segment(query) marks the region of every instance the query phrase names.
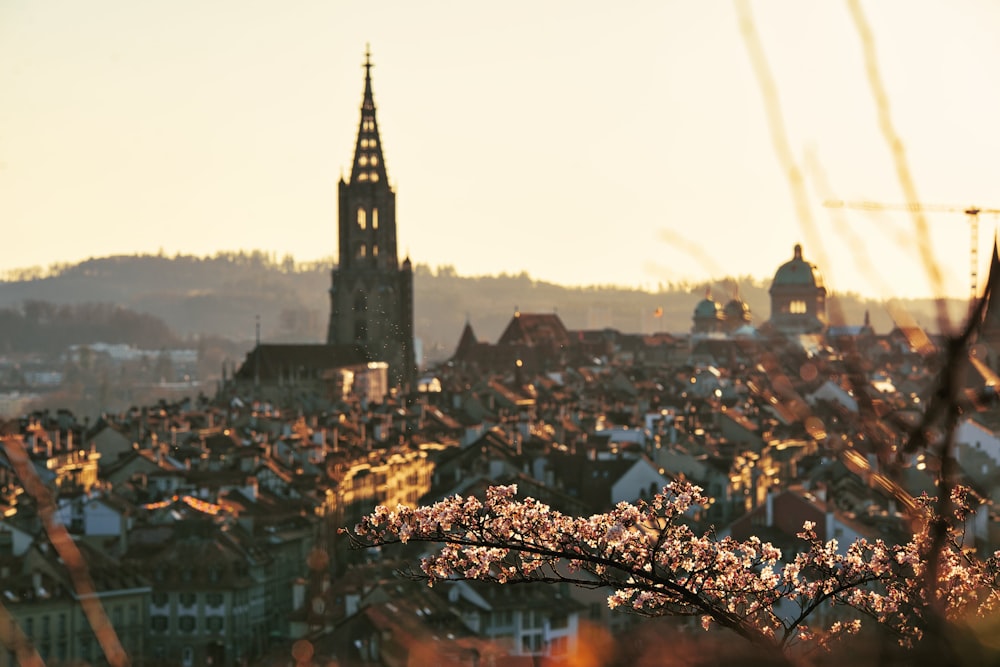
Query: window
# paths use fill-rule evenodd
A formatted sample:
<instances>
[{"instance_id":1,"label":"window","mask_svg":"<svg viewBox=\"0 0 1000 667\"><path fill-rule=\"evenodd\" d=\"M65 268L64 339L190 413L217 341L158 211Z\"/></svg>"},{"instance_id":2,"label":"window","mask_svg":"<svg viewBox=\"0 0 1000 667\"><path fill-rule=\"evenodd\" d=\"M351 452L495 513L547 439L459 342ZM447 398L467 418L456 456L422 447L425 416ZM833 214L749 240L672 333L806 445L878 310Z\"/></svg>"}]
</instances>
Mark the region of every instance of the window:
<instances>
[{"instance_id":1,"label":"window","mask_svg":"<svg viewBox=\"0 0 1000 667\"><path fill-rule=\"evenodd\" d=\"M179 617L178 627L181 631L189 633L194 631L196 627L196 618L192 615L183 615Z\"/></svg>"},{"instance_id":2,"label":"window","mask_svg":"<svg viewBox=\"0 0 1000 667\"><path fill-rule=\"evenodd\" d=\"M367 256L367 247L365 244L361 244L359 248L359 257L364 258Z\"/></svg>"},{"instance_id":3,"label":"window","mask_svg":"<svg viewBox=\"0 0 1000 667\"><path fill-rule=\"evenodd\" d=\"M378 229L379 225L378 209L373 207L372 212L372 229Z\"/></svg>"},{"instance_id":4,"label":"window","mask_svg":"<svg viewBox=\"0 0 1000 667\"><path fill-rule=\"evenodd\" d=\"M378 257L378 246L373 244L372 249L372 257Z\"/></svg>"},{"instance_id":5,"label":"window","mask_svg":"<svg viewBox=\"0 0 1000 667\"><path fill-rule=\"evenodd\" d=\"M378 159L377 155L372 155L374 156L371 156L370 164L373 166L377 166L378 164Z\"/></svg>"},{"instance_id":6,"label":"window","mask_svg":"<svg viewBox=\"0 0 1000 667\"><path fill-rule=\"evenodd\" d=\"M80 642L81 656L85 661L91 661L92 657L92 641L89 635L81 638Z\"/></svg>"},{"instance_id":7,"label":"window","mask_svg":"<svg viewBox=\"0 0 1000 667\"><path fill-rule=\"evenodd\" d=\"M223 628L223 618L219 616L212 616L208 617L206 623L208 631L216 633L221 632Z\"/></svg>"},{"instance_id":8,"label":"window","mask_svg":"<svg viewBox=\"0 0 1000 667\"><path fill-rule=\"evenodd\" d=\"M541 652L543 645L543 638L540 634L522 635L522 653L537 653Z\"/></svg>"},{"instance_id":9,"label":"window","mask_svg":"<svg viewBox=\"0 0 1000 667\"><path fill-rule=\"evenodd\" d=\"M206 596L206 602L207 606L212 607L218 607L222 606L223 602L223 594L215 592L217 593L208 593Z\"/></svg>"},{"instance_id":10,"label":"window","mask_svg":"<svg viewBox=\"0 0 1000 667\"><path fill-rule=\"evenodd\" d=\"M196 600L196 594L188 592L186 593L181 593L179 597L180 604L186 607L194 605Z\"/></svg>"},{"instance_id":11,"label":"window","mask_svg":"<svg viewBox=\"0 0 1000 667\"><path fill-rule=\"evenodd\" d=\"M358 227L363 230L366 229L366 211L362 208L357 209L357 219Z\"/></svg>"},{"instance_id":12,"label":"window","mask_svg":"<svg viewBox=\"0 0 1000 667\"><path fill-rule=\"evenodd\" d=\"M367 166L368 162L368 157L365 155L361 155L359 158L359 165L362 166Z\"/></svg>"},{"instance_id":13,"label":"window","mask_svg":"<svg viewBox=\"0 0 1000 667\"><path fill-rule=\"evenodd\" d=\"M167 605L168 601L168 597L166 593L160 592L156 592L151 595L151 601L153 606L158 606L158 607Z\"/></svg>"},{"instance_id":14,"label":"window","mask_svg":"<svg viewBox=\"0 0 1000 667\"><path fill-rule=\"evenodd\" d=\"M803 300L792 300L789 306L789 311L793 314L805 314L807 311L806 302Z\"/></svg>"},{"instance_id":15,"label":"window","mask_svg":"<svg viewBox=\"0 0 1000 667\"><path fill-rule=\"evenodd\" d=\"M164 615L155 615L150 617L150 626L153 632L165 632L168 628L168 617Z\"/></svg>"},{"instance_id":16,"label":"window","mask_svg":"<svg viewBox=\"0 0 1000 667\"><path fill-rule=\"evenodd\" d=\"M379 181L379 177L378 173L374 172L373 171L370 175L370 181L375 182Z\"/></svg>"}]
</instances>

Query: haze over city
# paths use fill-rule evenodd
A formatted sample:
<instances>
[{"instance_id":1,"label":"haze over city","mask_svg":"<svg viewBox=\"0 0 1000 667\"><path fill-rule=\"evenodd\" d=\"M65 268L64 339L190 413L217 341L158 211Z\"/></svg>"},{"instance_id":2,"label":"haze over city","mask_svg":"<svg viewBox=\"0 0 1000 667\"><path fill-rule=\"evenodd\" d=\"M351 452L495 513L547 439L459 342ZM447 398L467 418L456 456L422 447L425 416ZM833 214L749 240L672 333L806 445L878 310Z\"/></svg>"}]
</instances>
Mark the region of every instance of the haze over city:
<instances>
[{"instance_id":1,"label":"haze over city","mask_svg":"<svg viewBox=\"0 0 1000 667\"><path fill-rule=\"evenodd\" d=\"M768 278L802 241L807 259L821 259L801 224L773 145L761 93L733 2L639 3L626 10L596 3L506 3L494 6L391 2L378 4L223 2L197 4L98 2L7 2L0 9L0 212L5 234L0 270L123 253L196 253L256 247L305 261L336 256L336 182L349 165L355 140L366 44L371 46L374 90L388 170L398 194L400 251L419 263L452 266L465 275L527 271L535 278L565 284L616 284L654 288L661 283L745 275ZM775 85L790 149L805 177L816 233L823 243L821 268L831 289L883 297L927 295L931 291L912 244L912 224L907 215L823 209L824 199L905 202L866 73L862 43L845 3L754 2L749 9ZM1000 6L985 0L956 2L864 4L891 113L921 202L998 208L1000 92L995 89ZM969 236L963 214L929 215L932 244L950 296L969 293ZM980 257L986 262L996 217L981 215ZM879 282L855 260L864 253L875 266Z\"/></svg>"}]
</instances>

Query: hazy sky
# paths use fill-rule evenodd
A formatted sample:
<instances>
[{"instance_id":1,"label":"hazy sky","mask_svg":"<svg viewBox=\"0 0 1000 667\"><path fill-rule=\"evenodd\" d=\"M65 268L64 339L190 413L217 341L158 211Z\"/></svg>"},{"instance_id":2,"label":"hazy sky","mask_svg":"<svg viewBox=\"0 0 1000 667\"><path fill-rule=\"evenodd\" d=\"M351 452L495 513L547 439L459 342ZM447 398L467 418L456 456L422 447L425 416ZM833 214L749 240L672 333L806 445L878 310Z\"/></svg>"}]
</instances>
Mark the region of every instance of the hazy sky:
<instances>
[{"instance_id":1,"label":"hazy sky","mask_svg":"<svg viewBox=\"0 0 1000 667\"><path fill-rule=\"evenodd\" d=\"M152 252L209 254L219 250L262 249L306 261L336 254L336 181L350 163L359 119L365 45L372 44L374 90L389 177L396 186L400 250L419 263L454 266L462 275L527 271L536 278L567 284L644 285L733 275L769 277L801 241L807 260L819 258L802 228L771 140L760 92L732 1L568 2L460 2L208 1L2 0L0 12L0 270L121 253ZM820 266L831 289L883 296L925 294L929 286L910 240L911 219L904 214L837 213L821 207L826 198L905 201L877 116L856 30L845 2L768 0L749 5L778 91L790 147L806 177L812 214L829 264ZM865 2L892 117L922 202L1000 208L1000 4L994 0ZM932 241L951 294L968 294L970 234L962 213L931 215ZM997 217L983 215L981 253L986 262Z\"/></svg>"}]
</instances>

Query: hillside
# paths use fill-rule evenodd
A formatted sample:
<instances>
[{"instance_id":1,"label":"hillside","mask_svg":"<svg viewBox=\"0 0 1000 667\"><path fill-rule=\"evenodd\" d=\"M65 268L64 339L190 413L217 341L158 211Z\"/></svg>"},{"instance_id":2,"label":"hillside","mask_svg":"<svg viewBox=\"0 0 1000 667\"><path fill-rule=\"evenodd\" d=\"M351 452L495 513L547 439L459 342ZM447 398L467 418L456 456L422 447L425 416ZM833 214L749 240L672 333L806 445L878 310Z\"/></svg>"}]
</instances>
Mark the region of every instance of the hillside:
<instances>
[{"instance_id":1,"label":"hillside","mask_svg":"<svg viewBox=\"0 0 1000 667\"><path fill-rule=\"evenodd\" d=\"M324 340L329 309L330 264L297 264L289 259L279 262L265 252L220 253L212 257L119 256L93 259L32 274L12 272L0 286L0 309L17 307L30 300L58 304L110 303L162 319L172 332L183 338L209 334L252 345L258 316L263 339L273 342L318 342ZM569 328L615 328L625 332L658 331L687 332L690 328L693 309L709 286L704 284L668 285L657 293L611 286L567 287L531 279L527 274L471 277L459 276L449 267L415 266L415 330L428 360L441 360L450 356L467 319L481 340L496 340L516 308L526 312L557 312ZM765 321L770 313L767 285L747 277L718 282L710 287L717 300L729 300L735 282L740 294L752 309L755 324ZM847 323L860 324L867 308L876 331L888 331L893 323L882 303L849 294L830 299L840 303ZM920 324L934 323L931 301L907 301L904 306ZM949 305L957 316L964 312L965 305L957 301ZM657 309L663 309L660 318L652 315Z\"/></svg>"}]
</instances>

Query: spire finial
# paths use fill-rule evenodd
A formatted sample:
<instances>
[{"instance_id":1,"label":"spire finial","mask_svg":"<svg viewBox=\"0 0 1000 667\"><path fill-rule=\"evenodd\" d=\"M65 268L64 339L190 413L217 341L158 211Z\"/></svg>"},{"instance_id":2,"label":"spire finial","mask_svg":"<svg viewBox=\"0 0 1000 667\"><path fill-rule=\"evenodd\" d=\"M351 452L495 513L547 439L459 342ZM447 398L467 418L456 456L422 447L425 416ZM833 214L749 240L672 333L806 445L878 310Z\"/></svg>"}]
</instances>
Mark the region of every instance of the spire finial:
<instances>
[{"instance_id":1,"label":"spire finial","mask_svg":"<svg viewBox=\"0 0 1000 667\"><path fill-rule=\"evenodd\" d=\"M372 66L371 57L370 44L366 43L365 59L364 66L366 70L366 79L370 77L370 70Z\"/></svg>"}]
</instances>

